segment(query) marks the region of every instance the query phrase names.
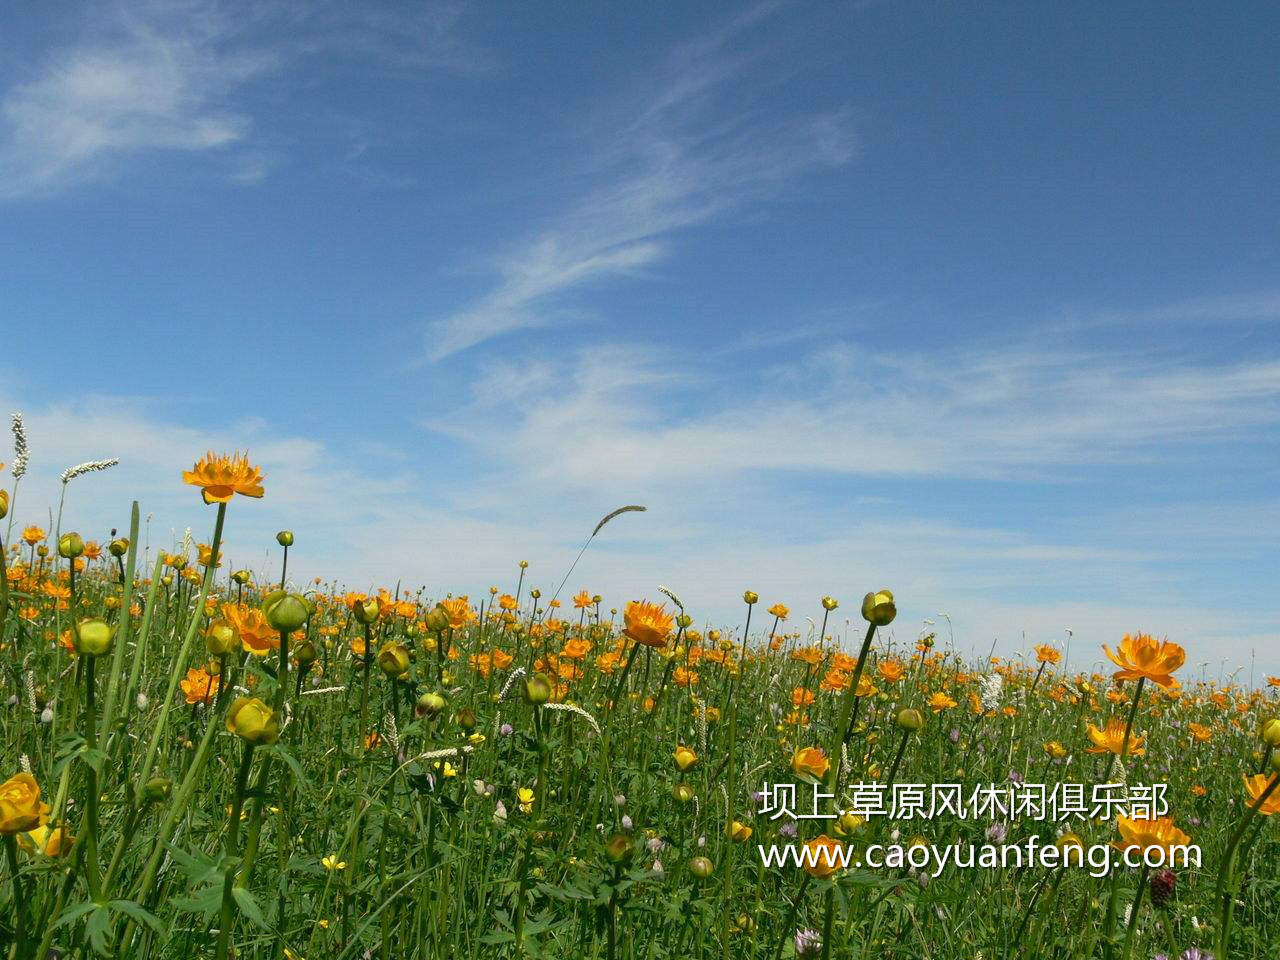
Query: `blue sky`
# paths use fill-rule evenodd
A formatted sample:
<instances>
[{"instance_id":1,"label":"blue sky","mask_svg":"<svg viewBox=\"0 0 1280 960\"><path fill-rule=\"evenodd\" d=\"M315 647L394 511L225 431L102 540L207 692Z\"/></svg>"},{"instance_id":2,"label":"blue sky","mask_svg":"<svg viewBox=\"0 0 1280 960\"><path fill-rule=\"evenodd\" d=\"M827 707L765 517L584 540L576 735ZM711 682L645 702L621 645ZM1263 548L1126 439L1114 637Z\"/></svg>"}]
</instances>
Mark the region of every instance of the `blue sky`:
<instances>
[{"instance_id":1,"label":"blue sky","mask_svg":"<svg viewBox=\"0 0 1280 960\"><path fill-rule=\"evenodd\" d=\"M274 530L298 530L292 570L471 593L514 580L515 561L530 559L534 582L552 587L598 517L624 502L650 507L607 528L572 579L619 602L671 586L700 617L735 622L744 587L790 604L799 629L830 593L851 613L864 590L888 585L900 596L899 641L947 613L961 649L1025 650L1031 641L1069 641L1080 667L1123 632L1141 628L1185 643L1193 672L1280 671L1280 618L1275 607L1280 422L1280 121L1273 4L941 4L523 4L161 3L17 4L0 42L0 402L27 415L34 458L18 519L45 518L62 468L89 458L122 457L117 470L73 482L64 523L102 537L140 497L154 548L212 520L177 476L204 448L248 447L267 475L267 498L234 505L227 538L233 562L274 567Z\"/></svg>"}]
</instances>

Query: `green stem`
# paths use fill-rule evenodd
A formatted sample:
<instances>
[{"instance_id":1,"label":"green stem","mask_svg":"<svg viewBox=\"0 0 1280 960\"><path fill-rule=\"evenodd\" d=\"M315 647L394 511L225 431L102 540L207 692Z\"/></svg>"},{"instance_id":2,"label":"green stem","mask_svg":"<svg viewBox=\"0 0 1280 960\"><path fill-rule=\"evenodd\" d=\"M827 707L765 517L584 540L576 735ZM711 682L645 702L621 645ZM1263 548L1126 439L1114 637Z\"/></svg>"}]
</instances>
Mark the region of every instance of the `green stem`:
<instances>
[{"instance_id":1,"label":"green stem","mask_svg":"<svg viewBox=\"0 0 1280 960\"><path fill-rule=\"evenodd\" d=\"M216 960L226 960L234 921L233 896L236 868L242 861L235 859L243 801L250 771L255 744L246 741L237 777L230 818L226 848L227 861L224 866L224 877L219 926L215 955Z\"/></svg>"}]
</instances>

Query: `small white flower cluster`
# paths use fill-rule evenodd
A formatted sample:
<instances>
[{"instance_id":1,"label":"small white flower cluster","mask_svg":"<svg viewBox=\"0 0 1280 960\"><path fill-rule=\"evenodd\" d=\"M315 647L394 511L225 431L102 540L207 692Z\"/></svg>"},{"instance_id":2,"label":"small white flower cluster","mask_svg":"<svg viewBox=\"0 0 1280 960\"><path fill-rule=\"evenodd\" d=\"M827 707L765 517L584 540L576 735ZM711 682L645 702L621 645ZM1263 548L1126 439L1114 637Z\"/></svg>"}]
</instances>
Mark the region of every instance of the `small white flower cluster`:
<instances>
[{"instance_id":1,"label":"small white flower cluster","mask_svg":"<svg viewBox=\"0 0 1280 960\"><path fill-rule=\"evenodd\" d=\"M71 467L64 471L61 476L61 481L64 485L76 478L88 473L106 470L119 464L119 458L110 458L112 459L90 461Z\"/></svg>"},{"instance_id":2,"label":"small white flower cluster","mask_svg":"<svg viewBox=\"0 0 1280 960\"><path fill-rule=\"evenodd\" d=\"M25 474L29 461L29 449L21 412L14 412L11 416L15 455L13 467L13 475L15 480L21 479Z\"/></svg>"},{"instance_id":3,"label":"small white flower cluster","mask_svg":"<svg viewBox=\"0 0 1280 960\"><path fill-rule=\"evenodd\" d=\"M990 712L999 709L1001 702L1004 682L1002 675L993 673L983 676L980 680L980 689L981 705L984 712Z\"/></svg>"}]
</instances>

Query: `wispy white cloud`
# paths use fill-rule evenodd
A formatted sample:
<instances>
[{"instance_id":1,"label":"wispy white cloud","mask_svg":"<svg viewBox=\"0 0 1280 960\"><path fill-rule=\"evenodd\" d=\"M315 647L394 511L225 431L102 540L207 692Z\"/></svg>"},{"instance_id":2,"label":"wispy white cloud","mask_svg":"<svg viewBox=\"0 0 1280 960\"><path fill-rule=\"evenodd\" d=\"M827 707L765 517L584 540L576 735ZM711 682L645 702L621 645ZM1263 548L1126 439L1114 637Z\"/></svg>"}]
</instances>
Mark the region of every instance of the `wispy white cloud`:
<instances>
[{"instance_id":1,"label":"wispy white cloud","mask_svg":"<svg viewBox=\"0 0 1280 960\"><path fill-rule=\"evenodd\" d=\"M402 74L436 68L458 74L492 69L492 58L462 37L457 28L466 7L450 2L431 3L406 9L385 4L302 3L274 0L247 6L212 0L118 0L87 8L75 40L51 48L31 76L20 77L0 95L0 201L51 196L85 183L110 179L140 155L169 152L222 158L228 179L248 183L260 181L281 162L280 149L264 131L249 95L251 82L299 68L310 59L330 65L358 62L363 73ZM285 83L274 92L278 98L291 88Z\"/></svg>"},{"instance_id":2,"label":"wispy white cloud","mask_svg":"<svg viewBox=\"0 0 1280 960\"><path fill-rule=\"evenodd\" d=\"M503 334L580 315L567 295L592 284L633 274L663 257L674 233L775 194L804 174L847 164L856 152L850 113L842 109L779 118L751 103L761 81L752 77L753 59L733 48L768 13L769 6L757 6L707 37L675 49L665 63L641 81L644 94L615 103L604 118L585 122L578 139L592 144L592 154L572 175L582 181L577 200L541 230L496 261L496 284L475 302L454 314L428 323L425 348L430 359L438 360Z\"/></svg>"},{"instance_id":3,"label":"wispy white cloud","mask_svg":"<svg viewBox=\"0 0 1280 960\"><path fill-rule=\"evenodd\" d=\"M955 348L927 353L883 350L829 341L818 350L773 365L742 395L705 376L703 369L674 353L617 346L587 348L568 358L521 365L494 363L476 384L474 404L431 425L460 438L492 438L495 447L530 464L531 478L583 488L687 485L695 480L774 471L862 476L1071 479L1096 464L1176 463L1201 454L1205 444L1227 449L1250 432L1280 422L1280 360L1268 357L1211 366L1057 345L1039 347L1014 344ZM537 452L559 444L558 457L538 457Z\"/></svg>"},{"instance_id":4,"label":"wispy white cloud","mask_svg":"<svg viewBox=\"0 0 1280 960\"><path fill-rule=\"evenodd\" d=\"M47 195L110 174L121 160L145 151L204 152L222 150L243 140L251 127L250 118L232 103L231 94L247 81L274 67L274 55L236 43L233 24L212 5L197 3L105 7L93 25L88 39L52 51L37 75L10 88L0 102L0 200Z\"/></svg>"}]
</instances>

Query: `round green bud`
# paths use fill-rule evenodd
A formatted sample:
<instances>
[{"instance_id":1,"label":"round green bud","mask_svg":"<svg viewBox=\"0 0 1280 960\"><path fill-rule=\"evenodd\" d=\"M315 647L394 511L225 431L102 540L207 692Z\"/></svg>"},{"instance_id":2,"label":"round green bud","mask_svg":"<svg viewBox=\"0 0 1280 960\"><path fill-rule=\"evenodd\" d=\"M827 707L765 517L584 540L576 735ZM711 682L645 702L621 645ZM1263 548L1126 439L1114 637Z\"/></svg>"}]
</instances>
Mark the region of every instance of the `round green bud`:
<instances>
[{"instance_id":1,"label":"round green bud","mask_svg":"<svg viewBox=\"0 0 1280 960\"><path fill-rule=\"evenodd\" d=\"M888 590L881 590L866 594L862 606L862 615L868 622L880 627L886 626L892 623L896 616L896 607L892 592Z\"/></svg>"},{"instance_id":2,"label":"round green bud","mask_svg":"<svg viewBox=\"0 0 1280 960\"><path fill-rule=\"evenodd\" d=\"M896 720L897 725L906 732L914 732L918 731L923 727L924 719L919 710L909 708L901 710L897 715Z\"/></svg>"},{"instance_id":3,"label":"round green bud","mask_svg":"<svg viewBox=\"0 0 1280 960\"><path fill-rule=\"evenodd\" d=\"M695 856L689 862L689 868L691 873L698 879L706 879L714 872L714 866L711 860L704 856Z\"/></svg>"},{"instance_id":4,"label":"round green bud","mask_svg":"<svg viewBox=\"0 0 1280 960\"><path fill-rule=\"evenodd\" d=\"M276 539L279 545L286 547L292 546L294 542L294 534L288 530L281 530L276 535Z\"/></svg>"},{"instance_id":5,"label":"round green bud","mask_svg":"<svg viewBox=\"0 0 1280 960\"><path fill-rule=\"evenodd\" d=\"M146 781L143 790L143 799L148 802L158 802L166 799L170 796L172 789L172 781L165 777L155 776Z\"/></svg>"},{"instance_id":6,"label":"round green bud","mask_svg":"<svg viewBox=\"0 0 1280 960\"><path fill-rule=\"evenodd\" d=\"M57 546L59 556L65 559L74 559L79 557L84 553L85 545L83 540L78 533L70 532L64 534L59 538Z\"/></svg>"},{"instance_id":7,"label":"round green bud","mask_svg":"<svg viewBox=\"0 0 1280 960\"><path fill-rule=\"evenodd\" d=\"M553 691L552 681L543 673L539 672L532 675L524 680L524 695L527 702L534 705L541 705L549 701Z\"/></svg>"},{"instance_id":8,"label":"round green bud","mask_svg":"<svg viewBox=\"0 0 1280 960\"><path fill-rule=\"evenodd\" d=\"M263 607L268 622L274 630L287 633L292 632L303 626L311 615L311 608L306 599L296 594L274 591L264 600Z\"/></svg>"},{"instance_id":9,"label":"round green bud","mask_svg":"<svg viewBox=\"0 0 1280 960\"><path fill-rule=\"evenodd\" d=\"M82 655L99 656L106 654L111 649L115 630L103 620L96 618L88 618L77 623L74 630L76 650Z\"/></svg>"}]
</instances>

